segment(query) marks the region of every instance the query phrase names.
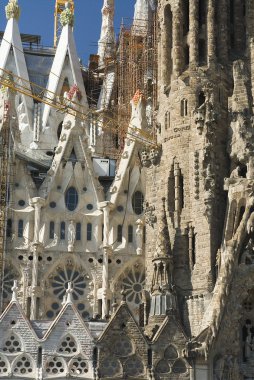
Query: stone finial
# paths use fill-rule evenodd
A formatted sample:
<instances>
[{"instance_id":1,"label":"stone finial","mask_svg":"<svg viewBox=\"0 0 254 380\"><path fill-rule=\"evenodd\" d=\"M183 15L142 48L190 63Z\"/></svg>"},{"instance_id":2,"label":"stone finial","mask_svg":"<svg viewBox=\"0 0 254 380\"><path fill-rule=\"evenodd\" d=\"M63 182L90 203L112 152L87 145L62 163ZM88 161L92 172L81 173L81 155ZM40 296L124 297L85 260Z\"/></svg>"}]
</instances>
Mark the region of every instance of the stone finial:
<instances>
[{"instance_id":1,"label":"stone finial","mask_svg":"<svg viewBox=\"0 0 254 380\"><path fill-rule=\"evenodd\" d=\"M17 296L18 288L18 284L17 280L14 280L13 287L11 288L12 292L12 297L11 302L17 302Z\"/></svg>"},{"instance_id":2,"label":"stone finial","mask_svg":"<svg viewBox=\"0 0 254 380\"><path fill-rule=\"evenodd\" d=\"M61 13L60 18L61 25L64 27L64 26L68 25L72 27L74 26L74 15L69 2L68 0L65 4L65 10Z\"/></svg>"},{"instance_id":3,"label":"stone finial","mask_svg":"<svg viewBox=\"0 0 254 380\"><path fill-rule=\"evenodd\" d=\"M9 0L9 2L6 6L5 8L6 16L7 20L9 20L13 18L17 20L19 19L20 15L20 8L18 4L18 0Z\"/></svg>"},{"instance_id":4,"label":"stone finial","mask_svg":"<svg viewBox=\"0 0 254 380\"><path fill-rule=\"evenodd\" d=\"M72 295L73 291L72 282L68 282L68 287L66 291L66 303L72 303Z\"/></svg>"},{"instance_id":5,"label":"stone finial","mask_svg":"<svg viewBox=\"0 0 254 380\"><path fill-rule=\"evenodd\" d=\"M104 0L102 11L102 21L100 38L98 42L98 48L99 64L103 64L105 60L110 59L114 56L115 41L114 22L114 0Z\"/></svg>"}]
</instances>

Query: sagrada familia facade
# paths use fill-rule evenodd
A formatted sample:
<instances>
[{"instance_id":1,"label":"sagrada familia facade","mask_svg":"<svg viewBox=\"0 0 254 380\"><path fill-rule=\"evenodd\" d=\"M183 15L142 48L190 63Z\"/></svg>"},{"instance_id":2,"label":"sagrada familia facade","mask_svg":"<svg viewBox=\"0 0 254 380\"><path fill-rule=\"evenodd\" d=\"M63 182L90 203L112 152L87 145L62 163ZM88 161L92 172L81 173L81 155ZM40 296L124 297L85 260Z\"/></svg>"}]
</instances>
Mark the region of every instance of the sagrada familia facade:
<instances>
[{"instance_id":1,"label":"sagrada familia facade","mask_svg":"<svg viewBox=\"0 0 254 380\"><path fill-rule=\"evenodd\" d=\"M18 0L10 0L6 7L7 26L1 35L0 56L0 196L0 287L0 379L56 379L245 380L254 380L254 75L254 0L136 0L132 25L116 39L114 31L114 0L102 0L102 23L98 54L91 56L89 69L84 68L78 57L73 34L74 16L68 1L60 17L62 28L56 49L38 45L38 36L21 35L18 24L20 9ZM118 134L124 119L128 121L124 137ZM145 45L146 58L142 61L139 47ZM112 154L114 147L119 155Z\"/></svg>"}]
</instances>

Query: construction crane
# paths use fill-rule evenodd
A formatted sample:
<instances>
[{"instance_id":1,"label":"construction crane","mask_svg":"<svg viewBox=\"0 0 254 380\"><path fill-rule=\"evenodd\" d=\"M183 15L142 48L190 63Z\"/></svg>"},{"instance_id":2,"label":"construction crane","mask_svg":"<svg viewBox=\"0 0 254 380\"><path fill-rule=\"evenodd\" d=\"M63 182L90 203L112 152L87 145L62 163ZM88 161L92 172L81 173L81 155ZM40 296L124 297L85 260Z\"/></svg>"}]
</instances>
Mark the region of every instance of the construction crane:
<instances>
[{"instance_id":1,"label":"construction crane","mask_svg":"<svg viewBox=\"0 0 254 380\"><path fill-rule=\"evenodd\" d=\"M74 13L74 0L68 0L70 1L64 0L56 0L55 6L54 21L54 46L56 49L58 41L58 40L61 33L62 25L61 27L60 18L61 14L65 8L66 1L67 2L69 2L70 8L73 13Z\"/></svg>"},{"instance_id":2,"label":"construction crane","mask_svg":"<svg viewBox=\"0 0 254 380\"><path fill-rule=\"evenodd\" d=\"M147 146L157 146L156 142L149 132L130 126L132 125L122 127L112 118L104 114L102 123L102 115L95 110L85 110L80 104L70 100L68 100L32 82L26 80L14 74L10 71L0 68L0 85L9 88L14 91L16 91L26 96L32 97L35 101L49 105L60 112L66 113L72 115L81 120L90 122L92 120L97 122L101 129L117 135L120 128L124 129L128 137L132 138ZM7 80L11 76L13 80Z\"/></svg>"}]
</instances>

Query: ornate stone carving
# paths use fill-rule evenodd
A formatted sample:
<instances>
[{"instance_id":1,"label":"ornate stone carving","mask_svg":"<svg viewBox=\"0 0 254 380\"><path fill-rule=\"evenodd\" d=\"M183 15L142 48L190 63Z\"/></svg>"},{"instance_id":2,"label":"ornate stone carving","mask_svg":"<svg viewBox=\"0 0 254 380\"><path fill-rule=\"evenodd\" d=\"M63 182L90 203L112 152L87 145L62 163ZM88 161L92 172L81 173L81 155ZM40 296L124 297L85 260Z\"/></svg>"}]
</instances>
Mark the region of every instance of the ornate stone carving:
<instances>
[{"instance_id":1,"label":"ornate stone carving","mask_svg":"<svg viewBox=\"0 0 254 380\"><path fill-rule=\"evenodd\" d=\"M194 118L197 128L199 134L205 133L209 139L209 135L213 135L214 131L214 125L216 122L217 114L215 110L214 104L213 93L214 91L213 86L211 83L207 83L203 90L204 91L205 99L204 103L200 105L201 106L194 110Z\"/></svg>"},{"instance_id":2,"label":"ornate stone carving","mask_svg":"<svg viewBox=\"0 0 254 380\"><path fill-rule=\"evenodd\" d=\"M199 174L199 153L200 152L196 151L194 153L194 187L195 199L199 200L199 179L200 181Z\"/></svg>"},{"instance_id":3,"label":"ornate stone carving","mask_svg":"<svg viewBox=\"0 0 254 380\"><path fill-rule=\"evenodd\" d=\"M154 215L155 207L156 206L150 206L148 202L145 202L144 204L144 208L145 220L146 224L147 224L152 227L154 227L154 225L157 221L157 218L155 214Z\"/></svg>"},{"instance_id":4,"label":"ornate stone carving","mask_svg":"<svg viewBox=\"0 0 254 380\"><path fill-rule=\"evenodd\" d=\"M76 232L74 224L73 220L72 222L71 220L68 228L68 252L73 252L73 250L76 238Z\"/></svg>"},{"instance_id":5,"label":"ornate stone carving","mask_svg":"<svg viewBox=\"0 0 254 380\"><path fill-rule=\"evenodd\" d=\"M6 13L6 17L9 21L12 17L13 18L17 20L18 20L20 16L20 8L18 4L18 0L9 0L9 2L6 6L5 9Z\"/></svg>"},{"instance_id":6,"label":"ornate stone carving","mask_svg":"<svg viewBox=\"0 0 254 380\"><path fill-rule=\"evenodd\" d=\"M143 221L139 219L136 223L137 227L136 232L136 247L137 245L136 251L137 255L142 255L143 251Z\"/></svg>"},{"instance_id":7,"label":"ornate stone carving","mask_svg":"<svg viewBox=\"0 0 254 380\"><path fill-rule=\"evenodd\" d=\"M61 25L64 27L64 26L68 25L72 27L74 26L74 16L73 12L70 8L70 4L68 0L65 4L65 10L61 13L60 18Z\"/></svg>"},{"instance_id":8,"label":"ornate stone carving","mask_svg":"<svg viewBox=\"0 0 254 380\"><path fill-rule=\"evenodd\" d=\"M254 264L254 242L252 238L251 237L244 249L241 258L241 263L246 265L250 265Z\"/></svg>"},{"instance_id":9,"label":"ornate stone carving","mask_svg":"<svg viewBox=\"0 0 254 380\"><path fill-rule=\"evenodd\" d=\"M152 165L156 165L159 164L161 153L161 149L157 146L153 146L155 147L151 147L149 151L148 149L142 151L141 154L141 162L144 167L148 167Z\"/></svg>"}]
</instances>

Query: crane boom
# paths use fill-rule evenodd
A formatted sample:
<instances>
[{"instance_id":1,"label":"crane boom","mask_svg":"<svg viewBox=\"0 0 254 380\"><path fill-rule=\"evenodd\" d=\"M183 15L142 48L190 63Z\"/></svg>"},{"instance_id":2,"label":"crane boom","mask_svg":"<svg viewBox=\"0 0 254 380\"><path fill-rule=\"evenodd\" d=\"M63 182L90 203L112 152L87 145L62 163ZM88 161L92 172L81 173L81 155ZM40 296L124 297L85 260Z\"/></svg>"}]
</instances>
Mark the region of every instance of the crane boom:
<instances>
[{"instance_id":1,"label":"crane boom","mask_svg":"<svg viewBox=\"0 0 254 380\"><path fill-rule=\"evenodd\" d=\"M32 82L26 80L14 74L10 71L0 68L0 85L9 88L33 99L38 102L46 104L59 111L65 113L72 115L83 121L89 122L93 119L93 122L98 122L99 127L103 130L111 132L113 134L118 134L120 128L124 129L126 133L129 137L137 140L144 145L153 146L157 146L156 142L149 132L130 126L132 125L122 127L112 118L107 115L103 114L103 124L101 114L91 109L88 111L82 108L79 103L69 100L66 103L66 99ZM9 76L13 77L11 81L7 80Z\"/></svg>"}]
</instances>

